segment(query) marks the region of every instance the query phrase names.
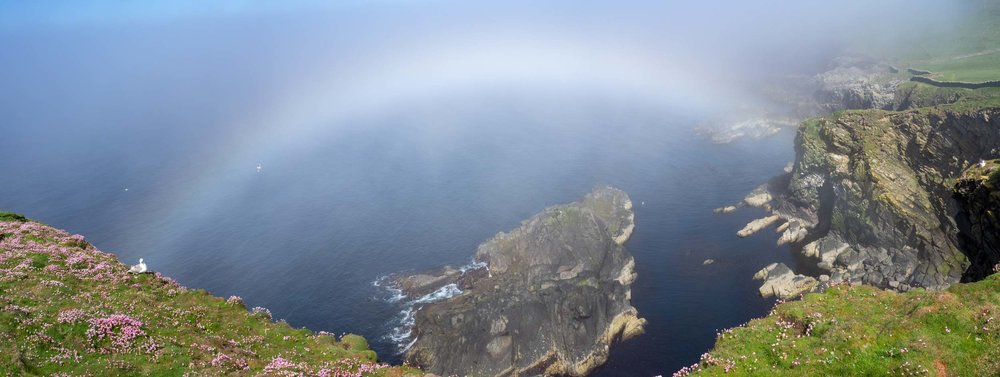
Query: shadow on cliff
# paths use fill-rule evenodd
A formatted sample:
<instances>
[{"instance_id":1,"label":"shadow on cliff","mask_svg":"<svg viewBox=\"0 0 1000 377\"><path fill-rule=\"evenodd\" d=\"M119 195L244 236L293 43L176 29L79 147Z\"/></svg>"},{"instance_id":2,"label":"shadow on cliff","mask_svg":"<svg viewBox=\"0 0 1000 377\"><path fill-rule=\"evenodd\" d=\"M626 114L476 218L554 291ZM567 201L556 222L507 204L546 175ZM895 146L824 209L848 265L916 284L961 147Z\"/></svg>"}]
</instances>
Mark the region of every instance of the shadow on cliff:
<instances>
[{"instance_id":1,"label":"shadow on cliff","mask_svg":"<svg viewBox=\"0 0 1000 377\"><path fill-rule=\"evenodd\" d=\"M954 218L958 231L958 243L959 247L969 260L970 264L963 274L961 279L962 283L979 281L996 272L1000 261L1000 225L997 220L996 214L1000 208L1000 203L993 192L992 186L978 179L959 180L956 184L953 196L957 203L959 209Z\"/></svg>"}]
</instances>

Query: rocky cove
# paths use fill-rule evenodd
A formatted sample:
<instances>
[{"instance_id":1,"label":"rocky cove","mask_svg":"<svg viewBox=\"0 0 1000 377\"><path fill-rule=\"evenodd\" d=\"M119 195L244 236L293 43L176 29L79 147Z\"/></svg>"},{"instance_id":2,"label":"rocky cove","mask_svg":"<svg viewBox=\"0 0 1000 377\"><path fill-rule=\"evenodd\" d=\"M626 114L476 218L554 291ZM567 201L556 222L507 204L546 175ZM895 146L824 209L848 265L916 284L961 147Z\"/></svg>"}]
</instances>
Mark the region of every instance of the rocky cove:
<instances>
[{"instance_id":1,"label":"rocky cove","mask_svg":"<svg viewBox=\"0 0 1000 377\"><path fill-rule=\"evenodd\" d=\"M434 373L477 376L554 375L583 376L606 361L611 344L643 333L645 322L631 305L631 285L636 277L633 257L622 247L635 227L631 200L623 191L608 187L599 187L578 202L550 207L523 222L517 229L497 235L479 246L475 253L475 264L463 269L445 267L431 272L391 277L390 282L407 297L424 297L415 303L415 313L405 358L408 363Z\"/></svg>"}]
</instances>

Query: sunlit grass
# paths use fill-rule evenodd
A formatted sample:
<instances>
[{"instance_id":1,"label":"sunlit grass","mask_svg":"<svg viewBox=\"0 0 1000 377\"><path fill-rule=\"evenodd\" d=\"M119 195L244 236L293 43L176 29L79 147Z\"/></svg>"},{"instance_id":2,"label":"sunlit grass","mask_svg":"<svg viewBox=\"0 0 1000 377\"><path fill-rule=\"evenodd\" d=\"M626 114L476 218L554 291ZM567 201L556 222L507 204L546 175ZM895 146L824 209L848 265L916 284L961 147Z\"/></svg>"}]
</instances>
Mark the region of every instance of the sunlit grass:
<instances>
[{"instance_id":1,"label":"sunlit grass","mask_svg":"<svg viewBox=\"0 0 1000 377\"><path fill-rule=\"evenodd\" d=\"M897 293L866 286L838 286L821 293L807 294L803 300L778 304L769 316L719 334L716 346L695 369L703 375L759 375L773 373L788 375L928 375L993 376L1000 374L1000 288L1000 277L994 275L980 282L956 285L946 291L930 292L920 289L905 293Z\"/></svg>"}]
</instances>

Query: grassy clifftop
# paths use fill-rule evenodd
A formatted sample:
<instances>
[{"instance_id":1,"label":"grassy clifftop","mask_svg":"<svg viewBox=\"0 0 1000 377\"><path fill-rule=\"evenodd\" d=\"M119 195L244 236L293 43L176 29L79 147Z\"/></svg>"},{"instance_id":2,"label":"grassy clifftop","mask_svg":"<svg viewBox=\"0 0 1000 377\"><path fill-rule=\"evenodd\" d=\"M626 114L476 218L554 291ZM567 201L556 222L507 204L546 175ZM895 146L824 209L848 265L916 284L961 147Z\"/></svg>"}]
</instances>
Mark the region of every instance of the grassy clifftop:
<instances>
[{"instance_id":1,"label":"grassy clifftop","mask_svg":"<svg viewBox=\"0 0 1000 377\"><path fill-rule=\"evenodd\" d=\"M918 289L904 293L897 293L864 286L839 285L821 293L808 294L802 300L778 304L768 316L719 334L715 348L704 355L699 363L678 373L682 375L688 374L740 376L749 375L872 375L995 376L1000 373L1000 277L993 275L979 282L955 285L945 291L933 292Z\"/></svg>"},{"instance_id":2,"label":"grassy clifftop","mask_svg":"<svg viewBox=\"0 0 1000 377\"><path fill-rule=\"evenodd\" d=\"M201 290L188 289L159 274L132 274L113 255L99 251L78 235L72 235L11 213L0 213L0 375L72 375L109 376L121 375L170 376L188 375L335 376L389 376L420 375L418 370L379 364L364 338L356 335L336 335L292 328L285 322L273 322L267 309L258 308L248 311L239 297L221 299Z\"/></svg>"}]
</instances>

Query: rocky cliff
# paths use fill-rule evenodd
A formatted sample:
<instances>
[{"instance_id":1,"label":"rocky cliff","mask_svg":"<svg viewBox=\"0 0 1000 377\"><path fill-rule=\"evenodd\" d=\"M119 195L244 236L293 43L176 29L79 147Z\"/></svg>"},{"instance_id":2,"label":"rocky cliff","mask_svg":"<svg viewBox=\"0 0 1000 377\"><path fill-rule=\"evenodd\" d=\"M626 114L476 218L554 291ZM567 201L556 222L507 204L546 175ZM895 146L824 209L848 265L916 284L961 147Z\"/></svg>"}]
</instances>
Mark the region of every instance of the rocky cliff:
<instances>
[{"instance_id":1,"label":"rocky cliff","mask_svg":"<svg viewBox=\"0 0 1000 377\"><path fill-rule=\"evenodd\" d=\"M841 112L805 122L797 133L796 160L791 173L763 187L756 197L748 197L781 218L783 231L781 241L800 245L804 254L816 258L819 267L828 271L832 282L845 281L906 290L912 287L943 288L962 279L971 263L959 242L959 231L955 218L959 208L951 194L956 178L974 162L996 155L1000 140L1000 107L965 106L959 103L897 112L873 110Z\"/></svg>"},{"instance_id":2,"label":"rocky cliff","mask_svg":"<svg viewBox=\"0 0 1000 377\"><path fill-rule=\"evenodd\" d=\"M478 269L468 270L451 269L395 278L396 283L407 296L443 294L418 307L412 332L414 339L405 356L408 362L435 373L479 376L544 375L584 375L606 361L611 343L640 334L645 323L630 304L630 286L636 277L633 258L622 246L634 228L632 205L627 195L619 190L605 187L596 189L579 202L547 208L508 233L501 233L479 246L475 254Z\"/></svg>"}]
</instances>

